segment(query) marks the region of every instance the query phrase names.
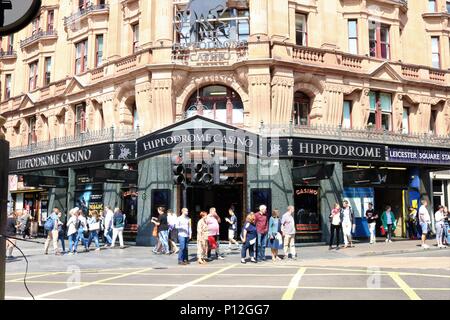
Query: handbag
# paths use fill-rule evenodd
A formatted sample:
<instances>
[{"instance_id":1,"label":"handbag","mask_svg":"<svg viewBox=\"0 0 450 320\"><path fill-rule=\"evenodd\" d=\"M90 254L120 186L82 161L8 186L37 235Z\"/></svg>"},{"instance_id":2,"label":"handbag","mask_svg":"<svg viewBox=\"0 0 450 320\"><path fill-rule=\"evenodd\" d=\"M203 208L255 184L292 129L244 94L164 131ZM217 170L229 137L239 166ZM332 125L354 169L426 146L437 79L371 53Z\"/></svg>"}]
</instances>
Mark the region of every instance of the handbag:
<instances>
[{"instance_id":1,"label":"handbag","mask_svg":"<svg viewBox=\"0 0 450 320\"><path fill-rule=\"evenodd\" d=\"M210 248L213 249L217 249L217 243L214 236L208 236L208 243Z\"/></svg>"},{"instance_id":2,"label":"handbag","mask_svg":"<svg viewBox=\"0 0 450 320\"><path fill-rule=\"evenodd\" d=\"M157 237L158 235L158 229L156 225L155 225L153 229L152 234L153 237Z\"/></svg>"},{"instance_id":3,"label":"handbag","mask_svg":"<svg viewBox=\"0 0 450 320\"><path fill-rule=\"evenodd\" d=\"M100 222L96 222L96 223L89 224L89 231L96 231L100 230Z\"/></svg>"}]
</instances>

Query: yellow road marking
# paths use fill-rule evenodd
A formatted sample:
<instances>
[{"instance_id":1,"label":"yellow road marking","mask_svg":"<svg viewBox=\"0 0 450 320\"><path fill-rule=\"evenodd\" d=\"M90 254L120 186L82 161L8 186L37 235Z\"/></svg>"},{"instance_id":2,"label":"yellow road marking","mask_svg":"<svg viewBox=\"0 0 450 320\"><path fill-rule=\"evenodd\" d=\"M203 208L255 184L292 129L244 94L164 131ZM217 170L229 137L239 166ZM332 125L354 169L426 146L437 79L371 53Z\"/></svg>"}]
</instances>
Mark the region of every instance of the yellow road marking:
<instances>
[{"instance_id":1,"label":"yellow road marking","mask_svg":"<svg viewBox=\"0 0 450 320\"><path fill-rule=\"evenodd\" d=\"M307 268L303 267L299 269L296 275L292 278L290 284L289 282L288 288L282 297L282 300L292 300L296 291L298 287L298 285L302 277L306 270L306 269Z\"/></svg>"},{"instance_id":2,"label":"yellow road marking","mask_svg":"<svg viewBox=\"0 0 450 320\"><path fill-rule=\"evenodd\" d=\"M57 294L66 292L83 288L85 287L103 283L106 282L134 275L151 270L153 269L151 268L147 268L128 273L113 277L100 280L88 283L81 285L75 286L68 288L60 290L50 292L37 296L36 299L40 299L43 298Z\"/></svg>"},{"instance_id":3,"label":"yellow road marking","mask_svg":"<svg viewBox=\"0 0 450 320\"><path fill-rule=\"evenodd\" d=\"M404 292L411 300L421 300L421 299L411 287L402 279L401 278L398 273L392 272L388 274L391 276L391 277Z\"/></svg>"},{"instance_id":4,"label":"yellow road marking","mask_svg":"<svg viewBox=\"0 0 450 320\"><path fill-rule=\"evenodd\" d=\"M210 274L204 276L198 279L184 284L176 288L171 290L166 293L159 296L153 299L154 300L163 300L181 291L198 283L213 277L223 272L231 269L237 265L235 264L232 265L224 268Z\"/></svg>"}]
</instances>

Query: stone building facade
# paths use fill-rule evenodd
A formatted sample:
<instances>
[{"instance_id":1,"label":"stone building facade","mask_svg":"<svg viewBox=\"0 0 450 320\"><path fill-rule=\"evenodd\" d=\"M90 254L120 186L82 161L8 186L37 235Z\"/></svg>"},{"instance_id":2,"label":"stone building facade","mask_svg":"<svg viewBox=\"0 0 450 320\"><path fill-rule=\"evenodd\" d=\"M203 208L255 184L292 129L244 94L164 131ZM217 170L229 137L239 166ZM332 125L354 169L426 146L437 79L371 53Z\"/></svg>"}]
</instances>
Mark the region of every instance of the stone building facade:
<instances>
[{"instance_id":1,"label":"stone building facade","mask_svg":"<svg viewBox=\"0 0 450 320\"><path fill-rule=\"evenodd\" d=\"M47 151L110 141L110 136L127 141L150 134L196 115L255 133L270 128L275 130L290 128L291 134L332 140L336 138L352 141L409 145L416 147L447 148L450 131L450 48L448 4L445 0L430 1L382 0L171 0L73 1L43 0L43 5L34 23L18 33L2 39L0 61L1 102L0 113L7 121L1 128L12 148L12 158L24 157ZM137 206L141 216L137 223L140 229L151 213L143 211L150 206L152 190L164 188L172 190L171 206L180 208L179 189L171 184L170 169L153 171L167 161L156 158L136 162L139 170L138 193ZM246 168L242 210L250 211L250 193L257 187L272 189L273 207L283 208L292 201L297 188L290 177L287 183L280 175L268 182L259 181L256 169ZM320 203L323 216L340 197L326 195L331 181L323 180L316 185L323 189ZM422 177L429 177L429 171L444 169L447 164L424 167L427 163L419 163ZM278 163L287 176L297 164L290 158ZM335 172L339 185L344 188L342 174L348 164L340 162ZM421 181L420 194L429 193L428 182ZM143 182L143 168L155 175ZM158 186L140 190L151 181ZM121 195L120 187L113 187L115 194ZM45 175L56 174L51 167ZM364 158L354 163L358 169ZM326 235L325 223L320 229ZM72 203L64 197L67 207Z\"/></svg>"}]
</instances>

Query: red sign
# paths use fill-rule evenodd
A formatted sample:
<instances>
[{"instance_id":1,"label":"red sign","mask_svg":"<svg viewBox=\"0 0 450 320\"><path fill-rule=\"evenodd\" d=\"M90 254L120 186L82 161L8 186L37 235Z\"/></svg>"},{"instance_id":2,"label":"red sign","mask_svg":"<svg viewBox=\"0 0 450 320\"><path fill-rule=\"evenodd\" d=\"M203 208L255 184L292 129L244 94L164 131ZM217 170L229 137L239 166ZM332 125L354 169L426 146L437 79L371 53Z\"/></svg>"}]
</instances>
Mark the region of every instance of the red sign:
<instances>
[{"instance_id":1,"label":"red sign","mask_svg":"<svg viewBox=\"0 0 450 320\"><path fill-rule=\"evenodd\" d=\"M306 188L300 188L302 189L298 189L295 191L296 195L301 195L303 194L316 195L317 197L318 193L318 189Z\"/></svg>"}]
</instances>

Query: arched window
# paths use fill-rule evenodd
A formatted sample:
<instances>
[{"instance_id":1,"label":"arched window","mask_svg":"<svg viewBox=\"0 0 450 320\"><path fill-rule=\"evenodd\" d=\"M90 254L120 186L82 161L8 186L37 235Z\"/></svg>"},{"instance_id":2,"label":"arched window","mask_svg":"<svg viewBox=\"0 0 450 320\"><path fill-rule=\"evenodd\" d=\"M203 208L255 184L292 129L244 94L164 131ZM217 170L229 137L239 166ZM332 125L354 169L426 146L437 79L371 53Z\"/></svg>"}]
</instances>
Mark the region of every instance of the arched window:
<instances>
[{"instance_id":1,"label":"arched window","mask_svg":"<svg viewBox=\"0 0 450 320\"><path fill-rule=\"evenodd\" d=\"M293 111L293 121L294 125L309 125L310 121L311 101L309 97L305 94L302 92L297 91L294 96Z\"/></svg>"},{"instance_id":2,"label":"arched window","mask_svg":"<svg viewBox=\"0 0 450 320\"><path fill-rule=\"evenodd\" d=\"M136 105L136 103L134 103L132 107L133 125L133 130L137 130L138 129L140 125L139 124L139 116L138 111Z\"/></svg>"},{"instance_id":3,"label":"arched window","mask_svg":"<svg viewBox=\"0 0 450 320\"><path fill-rule=\"evenodd\" d=\"M239 95L233 89L219 85L212 85L200 89L194 94L190 98L186 107L186 117L191 117L197 115L201 115L208 118L230 124L243 124L244 118L244 109L242 101Z\"/></svg>"}]
</instances>

